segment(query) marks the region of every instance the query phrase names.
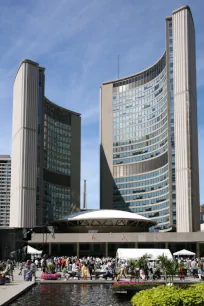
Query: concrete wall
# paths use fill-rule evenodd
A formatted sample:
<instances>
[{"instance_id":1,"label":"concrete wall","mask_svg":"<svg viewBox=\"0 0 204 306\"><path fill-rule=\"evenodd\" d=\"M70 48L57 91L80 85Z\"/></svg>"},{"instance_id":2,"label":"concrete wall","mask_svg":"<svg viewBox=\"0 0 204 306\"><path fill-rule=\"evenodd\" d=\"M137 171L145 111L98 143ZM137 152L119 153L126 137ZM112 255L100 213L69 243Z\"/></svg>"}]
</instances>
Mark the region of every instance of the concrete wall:
<instances>
[{"instance_id":1,"label":"concrete wall","mask_svg":"<svg viewBox=\"0 0 204 306\"><path fill-rule=\"evenodd\" d=\"M94 243L107 242L111 243L118 242L136 242L151 243L168 242L172 243L187 242L204 242L204 236L202 232L182 233L163 233L158 232L154 233L72 233L57 233L53 236L50 234L40 234L34 233L32 236L32 241L29 241L29 243L77 243L75 242L84 243Z\"/></svg>"},{"instance_id":2,"label":"concrete wall","mask_svg":"<svg viewBox=\"0 0 204 306\"><path fill-rule=\"evenodd\" d=\"M199 187L198 164L198 146L197 123L197 111L196 88L195 46L195 32L191 13L188 7L183 7L185 8L173 12L173 39L174 61L174 90L175 134L175 154L176 176L176 189L177 193L176 198L177 232L189 232L199 230Z\"/></svg>"},{"instance_id":3,"label":"concrete wall","mask_svg":"<svg viewBox=\"0 0 204 306\"><path fill-rule=\"evenodd\" d=\"M38 101L38 87L39 79L38 64L27 61L23 61L20 66L15 79L13 97L13 117L12 140L12 158L11 181L11 191L10 214L10 227L31 227L35 226L36 220L36 195L37 147Z\"/></svg>"},{"instance_id":4,"label":"concrete wall","mask_svg":"<svg viewBox=\"0 0 204 306\"><path fill-rule=\"evenodd\" d=\"M73 209L74 210L80 209L80 187L81 167L81 117L77 115L73 114L71 116L71 125L72 129L71 131L72 135L71 146L71 201Z\"/></svg>"},{"instance_id":5,"label":"concrete wall","mask_svg":"<svg viewBox=\"0 0 204 306\"><path fill-rule=\"evenodd\" d=\"M112 91L113 85L111 84L101 85L100 118L100 209L111 209L113 202L112 192L113 180L112 173L113 175L113 159L112 155L113 149L113 139L112 130L113 132L112 123Z\"/></svg>"}]
</instances>

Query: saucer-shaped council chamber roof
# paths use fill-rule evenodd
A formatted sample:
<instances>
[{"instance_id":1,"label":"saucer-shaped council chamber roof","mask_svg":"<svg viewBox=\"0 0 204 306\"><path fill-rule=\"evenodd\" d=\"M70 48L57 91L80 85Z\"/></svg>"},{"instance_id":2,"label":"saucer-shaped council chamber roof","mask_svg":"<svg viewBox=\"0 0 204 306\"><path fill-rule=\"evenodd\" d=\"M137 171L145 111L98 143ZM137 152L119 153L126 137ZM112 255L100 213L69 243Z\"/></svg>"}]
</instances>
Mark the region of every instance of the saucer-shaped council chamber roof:
<instances>
[{"instance_id":1,"label":"saucer-shaped council chamber roof","mask_svg":"<svg viewBox=\"0 0 204 306\"><path fill-rule=\"evenodd\" d=\"M146 232L151 227L156 225L156 222L152 221L152 220L141 215L136 214L131 212L116 210L109 210L83 210L72 214L67 216L62 219L55 221L55 226L62 232L83 232L96 231L101 233L106 232Z\"/></svg>"}]
</instances>

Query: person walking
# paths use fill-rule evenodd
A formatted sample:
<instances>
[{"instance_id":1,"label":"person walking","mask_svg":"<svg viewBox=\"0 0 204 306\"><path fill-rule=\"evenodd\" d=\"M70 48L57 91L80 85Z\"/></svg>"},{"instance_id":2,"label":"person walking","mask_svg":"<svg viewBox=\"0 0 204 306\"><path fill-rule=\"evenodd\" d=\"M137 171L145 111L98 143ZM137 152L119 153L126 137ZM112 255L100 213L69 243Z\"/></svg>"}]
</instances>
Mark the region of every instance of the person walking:
<instances>
[{"instance_id":1,"label":"person walking","mask_svg":"<svg viewBox=\"0 0 204 306\"><path fill-rule=\"evenodd\" d=\"M94 269L94 261L91 259L88 263L88 268L91 281L92 280L92 276Z\"/></svg>"},{"instance_id":2,"label":"person walking","mask_svg":"<svg viewBox=\"0 0 204 306\"><path fill-rule=\"evenodd\" d=\"M34 260L33 260L30 266L30 270L32 274L32 278L34 281L35 283L36 279L36 274L37 268Z\"/></svg>"},{"instance_id":3,"label":"person walking","mask_svg":"<svg viewBox=\"0 0 204 306\"><path fill-rule=\"evenodd\" d=\"M83 280L87 280L88 274L88 268L86 263L83 263L82 270L82 277L85 279Z\"/></svg>"},{"instance_id":4,"label":"person walking","mask_svg":"<svg viewBox=\"0 0 204 306\"><path fill-rule=\"evenodd\" d=\"M126 266L124 261L122 261L120 269L120 273L119 280L123 275L126 279L127 278L126 273Z\"/></svg>"},{"instance_id":5,"label":"person walking","mask_svg":"<svg viewBox=\"0 0 204 306\"><path fill-rule=\"evenodd\" d=\"M20 270L18 275L22 275L23 265L23 263L21 261L19 264L19 270Z\"/></svg>"}]
</instances>

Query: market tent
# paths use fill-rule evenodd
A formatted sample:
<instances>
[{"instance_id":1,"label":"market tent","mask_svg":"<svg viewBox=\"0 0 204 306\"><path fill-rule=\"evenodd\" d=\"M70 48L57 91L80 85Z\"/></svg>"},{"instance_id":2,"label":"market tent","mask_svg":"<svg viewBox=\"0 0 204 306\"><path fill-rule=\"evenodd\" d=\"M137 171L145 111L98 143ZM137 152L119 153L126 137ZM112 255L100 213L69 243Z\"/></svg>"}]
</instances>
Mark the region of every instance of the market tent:
<instances>
[{"instance_id":1,"label":"market tent","mask_svg":"<svg viewBox=\"0 0 204 306\"><path fill-rule=\"evenodd\" d=\"M163 255L167 257L168 259L172 260L173 258L171 253L169 249L144 249L134 248L130 249L124 248L119 248L116 253L116 258L120 260L138 259L142 257L142 256L146 254L149 256L149 260L157 260L158 256L162 256Z\"/></svg>"},{"instance_id":2,"label":"market tent","mask_svg":"<svg viewBox=\"0 0 204 306\"><path fill-rule=\"evenodd\" d=\"M37 250L31 247L32 246L27 246L27 254L36 255L41 255L42 253L42 251Z\"/></svg>"},{"instance_id":3,"label":"market tent","mask_svg":"<svg viewBox=\"0 0 204 306\"><path fill-rule=\"evenodd\" d=\"M174 256L193 256L197 255L193 252L183 249L183 250L173 253Z\"/></svg>"}]
</instances>

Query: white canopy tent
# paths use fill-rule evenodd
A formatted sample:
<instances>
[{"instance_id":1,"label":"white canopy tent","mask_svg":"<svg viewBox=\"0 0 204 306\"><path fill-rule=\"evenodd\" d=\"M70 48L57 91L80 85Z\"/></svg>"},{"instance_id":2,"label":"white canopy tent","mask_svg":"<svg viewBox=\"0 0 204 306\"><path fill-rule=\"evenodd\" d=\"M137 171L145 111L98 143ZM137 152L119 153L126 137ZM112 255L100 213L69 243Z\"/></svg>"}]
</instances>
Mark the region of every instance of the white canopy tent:
<instances>
[{"instance_id":1,"label":"white canopy tent","mask_svg":"<svg viewBox=\"0 0 204 306\"><path fill-rule=\"evenodd\" d=\"M42 251L40 251L36 249L32 248L34 247L28 246L27 247L27 254L36 255L42 255Z\"/></svg>"},{"instance_id":2,"label":"white canopy tent","mask_svg":"<svg viewBox=\"0 0 204 306\"><path fill-rule=\"evenodd\" d=\"M136 248L128 249L119 248L116 253L116 258L119 260L123 260L138 259L142 257L142 256L146 254L149 256L149 260L152 261L156 261L158 257L163 255L167 257L168 259L172 260L173 258L173 257L169 249L140 249Z\"/></svg>"},{"instance_id":3,"label":"white canopy tent","mask_svg":"<svg viewBox=\"0 0 204 306\"><path fill-rule=\"evenodd\" d=\"M183 250L173 253L174 256L193 256L197 255L193 252L183 249Z\"/></svg>"}]
</instances>

